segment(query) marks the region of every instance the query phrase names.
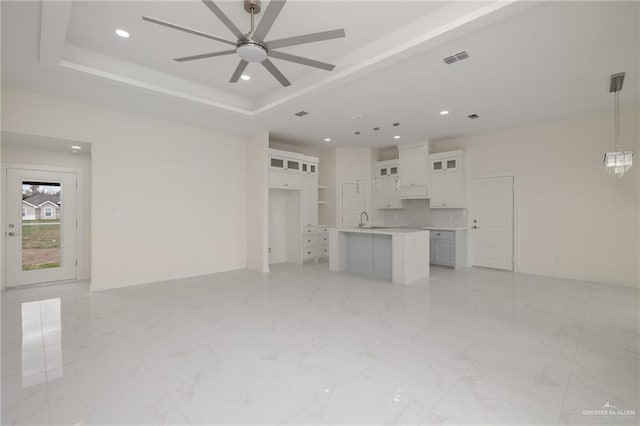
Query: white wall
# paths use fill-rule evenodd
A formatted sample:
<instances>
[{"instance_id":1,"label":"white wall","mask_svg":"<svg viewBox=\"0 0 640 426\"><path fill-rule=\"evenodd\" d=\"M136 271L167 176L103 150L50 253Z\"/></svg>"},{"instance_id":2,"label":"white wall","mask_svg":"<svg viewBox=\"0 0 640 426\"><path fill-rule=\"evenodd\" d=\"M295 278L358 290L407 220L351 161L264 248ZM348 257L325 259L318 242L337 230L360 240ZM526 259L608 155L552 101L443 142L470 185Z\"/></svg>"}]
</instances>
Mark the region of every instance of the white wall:
<instances>
[{"instance_id":1,"label":"white wall","mask_svg":"<svg viewBox=\"0 0 640 426\"><path fill-rule=\"evenodd\" d=\"M268 246L269 242L269 220L268 163L269 134L264 132L250 136L247 145L247 156L246 207L246 232L247 266L251 269L261 272L269 272Z\"/></svg>"},{"instance_id":2,"label":"white wall","mask_svg":"<svg viewBox=\"0 0 640 426\"><path fill-rule=\"evenodd\" d=\"M92 289L105 289L242 268L247 265L247 214L247 142L245 137L92 106L12 89L2 89L2 123L4 131L88 142L92 143L92 265ZM150 209L159 202L165 203L165 208L150 215Z\"/></svg>"},{"instance_id":3,"label":"white wall","mask_svg":"<svg viewBox=\"0 0 640 426\"><path fill-rule=\"evenodd\" d=\"M620 179L611 176L604 171L602 164L604 152L613 150L613 113L566 120L534 126L440 141L432 143L432 153L460 149L465 150L471 177L485 174L515 173L517 181L516 197L517 201L518 241L516 267L521 272L635 286L639 286L640 279L639 248L639 165L637 161L631 170ZM624 110L622 116L622 133L623 149L635 149L636 153L640 152L639 114L637 110Z\"/></svg>"},{"instance_id":4,"label":"white wall","mask_svg":"<svg viewBox=\"0 0 640 426\"><path fill-rule=\"evenodd\" d=\"M373 204L372 199L372 171L377 159L377 150L370 148L348 147L335 147L335 198L336 202L335 219L336 226L340 226L341 222L342 201L341 184L345 182L360 180L362 182L366 183L366 211L369 213L370 221L373 222L377 221L376 214L377 210L372 209Z\"/></svg>"},{"instance_id":5,"label":"white wall","mask_svg":"<svg viewBox=\"0 0 640 426\"><path fill-rule=\"evenodd\" d=\"M16 140L10 135L4 133L2 139L2 162L9 163L70 168L80 170L80 177L82 184L82 191L81 195L82 203L79 207L78 216L82 225L81 232L82 236L81 245L79 249L78 279L86 280L91 278L91 156L83 153L73 154L69 150L65 152L58 149L48 149L43 147L24 145L24 140Z\"/></svg>"},{"instance_id":6,"label":"white wall","mask_svg":"<svg viewBox=\"0 0 640 426\"><path fill-rule=\"evenodd\" d=\"M319 157L319 150L315 148L306 146L296 145L291 144L277 141L270 138L269 143L269 148L281 150L298 153L309 156L315 157Z\"/></svg>"}]
</instances>

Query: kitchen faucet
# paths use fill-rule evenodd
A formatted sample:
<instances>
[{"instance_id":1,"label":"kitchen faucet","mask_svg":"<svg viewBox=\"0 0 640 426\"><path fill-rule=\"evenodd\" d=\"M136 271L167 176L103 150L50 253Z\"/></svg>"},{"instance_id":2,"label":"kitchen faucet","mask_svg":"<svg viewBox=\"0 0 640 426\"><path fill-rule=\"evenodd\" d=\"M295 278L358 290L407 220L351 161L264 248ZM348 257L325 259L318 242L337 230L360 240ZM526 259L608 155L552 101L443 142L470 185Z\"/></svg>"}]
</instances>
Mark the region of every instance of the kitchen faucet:
<instances>
[{"instance_id":1,"label":"kitchen faucet","mask_svg":"<svg viewBox=\"0 0 640 426\"><path fill-rule=\"evenodd\" d=\"M366 221L369 221L369 217L366 211L363 211L360 216L360 222L358 225L358 227L362 228L366 225L365 224L363 220L363 216L367 217L366 218Z\"/></svg>"}]
</instances>

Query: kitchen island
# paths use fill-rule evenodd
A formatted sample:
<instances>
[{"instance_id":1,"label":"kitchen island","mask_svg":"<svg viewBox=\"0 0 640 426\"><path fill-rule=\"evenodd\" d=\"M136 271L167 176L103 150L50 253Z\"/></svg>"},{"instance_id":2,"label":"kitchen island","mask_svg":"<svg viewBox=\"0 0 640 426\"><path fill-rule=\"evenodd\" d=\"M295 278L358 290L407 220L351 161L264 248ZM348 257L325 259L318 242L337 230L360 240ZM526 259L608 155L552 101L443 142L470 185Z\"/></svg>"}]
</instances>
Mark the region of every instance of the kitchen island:
<instances>
[{"instance_id":1,"label":"kitchen island","mask_svg":"<svg viewBox=\"0 0 640 426\"><path fill-rule=\"evenodd\" d=\"M345 271L388 279L397 284L407 284L429 277L429 231L398 228L333 228L329 230L330 260L329 270L336 272Z\"/></svg>"}]
</instances>

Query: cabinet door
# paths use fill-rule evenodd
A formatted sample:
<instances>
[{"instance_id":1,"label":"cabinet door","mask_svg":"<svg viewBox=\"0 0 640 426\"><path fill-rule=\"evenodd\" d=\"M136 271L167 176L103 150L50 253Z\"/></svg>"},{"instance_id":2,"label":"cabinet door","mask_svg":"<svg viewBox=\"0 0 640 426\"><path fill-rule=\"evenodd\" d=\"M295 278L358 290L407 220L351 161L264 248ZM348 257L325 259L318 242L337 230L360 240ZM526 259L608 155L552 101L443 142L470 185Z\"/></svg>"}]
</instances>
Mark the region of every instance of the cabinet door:
<instances>
[{"instance_id":1,"label":"cabinet door","mask_svg":"<svg viewBox=\"0 0 640 426\"><path fill-rule=\"evenodd\" d=\"M427 184L428 158L428 154L427 147L423 146L418 147L399 149L399 151L400 185L403 186L419 186Z\"/></svg>"},{"instance_id":2,"label":"cabinet door","mask_svg":"<svg viewBox=\"0 0 640 426\"><path fill-rule=\"evenodd\" d=\"M318 225L318 201L317 178L316 176L303 176L302 195L302 226L305 227Z\"/></svg>"},{"instance_id":3,"label":"cabinet door","mask_svg":"<svg viewBox=\"0 0 640 426\"><path fill-rule=\"evenodd\" d=\"M444 265L454 266L455 262L455 247L453 241L443 240L438 240L434 240L435 252L435 259L434 263Z\"/></svg>"},{"instance_id":4,"label":"cabinet door","mask_svg":"<svg viewBox=\"0 0 640 426\"><path fill-rule=\"evenodd\" d=\"M436 160L431 161L431 170L434 174L435 173L441 172L445 170L445 164L444 160L440 159Z\"/></svg>"},{"instance_id":5,"label":"cabinet door","mask_svg":"<svg viewBox=\"0 0 640 426\"><path fill-rule=\"evenodd\" d=\"M449 158L444 160L445 162L445 169L448 171L457 171L458 169L458 158Z\"/></svg>"},{"instance_id":6,"label":"cabinet door","mask_svg":"<svg viewBox=\"0 0 640 426\"><path fill-rule=\"evenodd\" d=\"M278 170L281 171L285 169L285 159L278 157L270 157L270 168L274 170Z\"/></svg>"},{"instance_id":7,"label":"cabinet door","mask_svg":"<svg viewBox=\"0 0 640 426\"><path fill-rule=\"evenodd\" d=\"M390 175L379 178L378 203L378 209L398 209L402 208L400 196L400 191L398 187L399 177Z\"/></svg>"},{"instance_id":8,"label":"cabinet door","mask_svg":"<svg viewBox=\"0 0 640 426\"><path fill-rule=\"evenodd\" d=\"M287 159L286 162L286 169L289 171L299 172L301 169L301 162L298 160L293 160Z\"/></svg>"},{"instance_id":9,"label":"cabinet door","mask_svg":"<svg viewBox=\"0 0 640 426\"><path fill-rule=\"evenodd\" d=\"M379 178L378 185L378 208L383 209L392 208L392 202L391 197L393 188L392 187L392 177L385 175ZM386 170L385 168L380 170Z\"/></svg>"},{"instance_id":10,"label":"cabinet door","mask_svg":"<svg viewBox=\"0 0 640 426\"><path fill-rule=\"evenodd\" d=\"M431 178L431 189L430 208L440 208L446 206L446 200L444 180L446 176L445 174L438 172L433 172Z\"/></svg>"},{"instance_id":11,"label":"cabinet door","mask_svg":"<svg viewBox=\"0 0 640 426\"><path fill-rule=\"evenodd\" d=\"M447 173L442 176L442 181L443 191L445 195L444 206L450 208L459 207L463 207L462 186L461 177L460 173L453 172L451 173Z\"/></svg>"}]
</instances>

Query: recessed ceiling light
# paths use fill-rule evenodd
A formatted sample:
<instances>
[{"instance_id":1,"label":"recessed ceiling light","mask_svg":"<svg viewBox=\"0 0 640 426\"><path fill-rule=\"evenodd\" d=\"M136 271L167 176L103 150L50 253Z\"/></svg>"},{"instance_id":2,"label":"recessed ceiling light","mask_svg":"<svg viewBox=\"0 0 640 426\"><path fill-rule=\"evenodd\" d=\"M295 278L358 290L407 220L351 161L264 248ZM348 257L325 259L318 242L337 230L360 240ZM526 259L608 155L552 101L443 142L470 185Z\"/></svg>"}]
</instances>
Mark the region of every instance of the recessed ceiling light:
<instances>
[{"instance_id":1,"label":"recessed ceiling light","mask_svg":"<svg viewBox=\"0 0 640 426\"><path fill-rule=\"evenodd\" d=\"M400 135L396 135L395 134L394 139L400 139Z\"/></svg>"},{"instance_id":2,"label":"recessed ceiling light","mask_svg":"<svg viewBox=\"0 0 640 426\"><path fill-rule=\"evenodd\" d=\"M71 146L72 149L77 150L81 150L82 148L82 147L75 145Z\"/></svg>"},{"instance_id":3,"label":"recessed ceiling light","mask_svg":"<svg viewBox=\"0 0 640 426\"><path fill-rule=\"evenodd\" d=\"M117 35L123 38L129 38L130 36L129 32L125 31L127 30L120 29L116 29L115 32Z\"/></svg>"},{"instance_id":4,"label":"recessed ceiling light","mask_svg":"<svg viewBox=\"0 0 640 426\"><path fill-rule=\"evenodd\" d=\"M449 113L449 111L445 110L441 111L440 110L440 115L448 115Z\"/></svg>"},{"instance_id":5,"label":"recessed ceiling light","mask_svg":"<svg viewBox=\"0 0 640 426\"><path fill-rule=\"evenodd\" d=\"M240 78L245 81L247 81L251 79L251 76L244 74L240 76Z\"/></svg>"},{"instance_id":6,"label":"recessed ceiling light","mask_svg":"<svg viewBox=\"0 0 640 426\"><path fill-rule=\"evenodd\" d=\"M331 138L325 138L324 141L326 142L330 142L331 140Z\"/></svg>"}]
</instances>

